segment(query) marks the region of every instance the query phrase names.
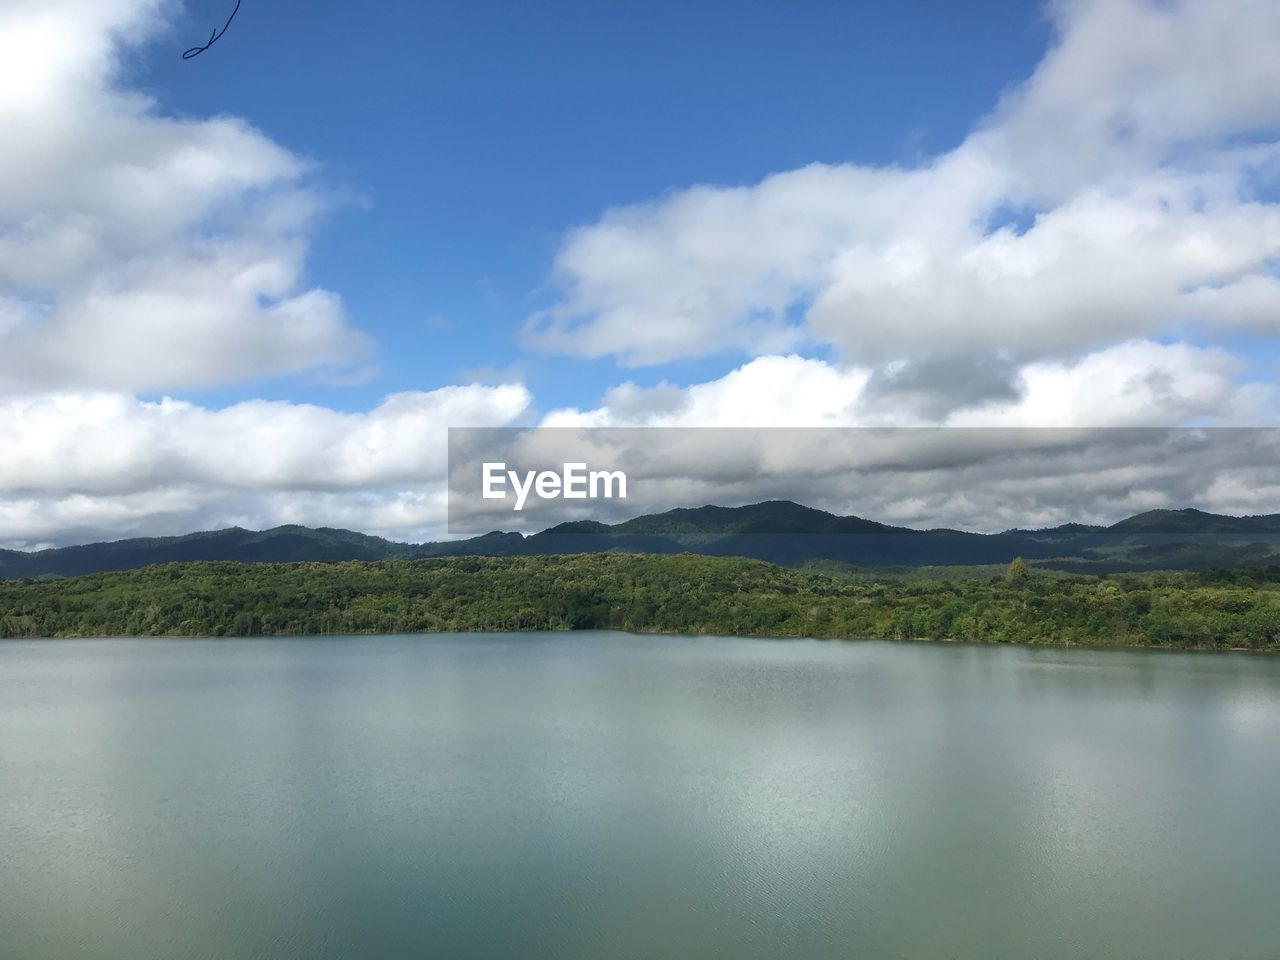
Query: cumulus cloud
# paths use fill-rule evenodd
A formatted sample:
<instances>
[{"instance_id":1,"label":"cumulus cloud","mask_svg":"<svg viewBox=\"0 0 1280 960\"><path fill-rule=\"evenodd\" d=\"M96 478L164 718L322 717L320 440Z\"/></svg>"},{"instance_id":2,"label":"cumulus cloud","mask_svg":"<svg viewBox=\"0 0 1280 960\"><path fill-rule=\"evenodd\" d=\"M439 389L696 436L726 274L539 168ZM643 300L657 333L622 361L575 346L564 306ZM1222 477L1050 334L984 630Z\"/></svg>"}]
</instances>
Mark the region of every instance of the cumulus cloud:
<instances>
[{"instance_id":1,"label":"cumulus cloud","mask_svg":"<svg viewBox=\"0 0 1280 960\"><path fill-rule=\"evenodd\" d=\"M786 498L844 515L852 514L919 528L952 527L983 531L1077 521L1108 523L1150 508L1188 506L1239 513L1273 513L1277 488L1274 467L1280 448L1280 430L1140 427L763 427L652 427L564 426L550 428L464 431L451 437L449 523L454 533L479 533L493 529L537 530L570 519L616 520L678 506L727 505ZM529 498L517 514L512 502L481 497L482 463L500 461L518 471L559 469L562 463L582 462L588 470L623 469L627 477L627 499L566 500Z\"/></svg>"},{"instance_id":2,"label":"cumulus cloud","mask_svg":"<svg viewBox=\"0 0 1280 960\"><path fill-rule=\"evenodd\" d=\"M1274 391L1264 384L1237 382L1245 363L1229 352L1214 348L1198 348L1182 343L1164 345L1148 341L1129 341L1091 353L1075 361L1042 361L1025 365L1018 374L1019 389L1017 399L984 403L952 411L945 421L952 426L1093 427L1160 426L1204 422L1238 425L1263 425L1272 422Z\"/></svg>"},{"instance_id":3,"label":"cumulus cloud","mask_svg":"<svg viewBox=\"0 0 1280 960\"><path fill-rule=\"evenodd\" d=\"M609 390L595 409L561 408L545 414L544 427L757 427L956 426L1083 427L1162 426L1194 422L1261 425L1270 421L1267 411L1275 397L1268 386L1236 382L1244 363L1225 350L1130 340L1069 361L1040 361L997 372L995 382L1013 384L1008 390L982 390L983 372L968 366L896 364L882 370L851 367L796 355L758 357L716 380L680 388L666 383L645 389L629 383ZM944 410L934 407L938 379L951 400Z\"/></svg>"},{"instance_id":4,"label":"cumulus cloud","mask_svg":"<svg viewBox=\"0 0 1280 960\"><path fill-rule=\"evenodd\" d=\"M14 546L235 525L262 527L284 522L342 525L409 536L443 527L446 432L449 425L509 423L528 408L531 396L519 383L460 386L395 394L367 413L347 413L308 404L249 400L214 409L180 399L142 400L139 392L199 387L328 367L329 378L345 376L368 355L368 340L350 325L339 296L303 282L309 235L323 202L306 163L236 118L180 119L161 115L149 99L120 86L120 63L134 45L162 30L165 5L149 0L8 0L0 5L0 402L0 541Z\"/></svg>"},{"instance_id":5,"label":"cumulus cloud","mask_svg":"<svg viewBox=\"0 0 1280 960\"><path fill-rule=\"evenodd\" d=\"M595 406L551 410L543 424L577 430L668 428L649 455L608 439L596 452L635 460L654 482L622 511L783 497L915 525L952 524L985 528L1116 516L1155 505L1274 510L1273 447L1239 448L1217 464L1205 449L1168 464L1169 443L1081 442L1052 432L950 429L838 435L809 427L1099 427L1269 421L1276 399L1271 385L1247 383L1247 363L1212 344L1224 330L1266 337L1280 333L1280 210L1272 191L1280 171L1280 6L1248 0L1058 0L1051 7L1059 38L1031 77L1011 91L958 147L915 168L815 164L742 187L699 186L614 211L568 235L554 262L560 301L526 325L527 341L542 348L642 365L735 349L755 358L706 383L614 386ZM215 408L157 394L313 370L335 384L366 370L372 344L350 322L339 296L306 281L308 242L325 202L309 164L238 118L173 118L121 83L121 58L165 26L162 0L0 0L0 543L31 545L234 525L329 524L415 540L441 535L445 519L446 427L528 423L534 399L508 370L469 385L395 394L367 413L256 399ZM755 445L711 442L712 427L786 428ZM817 344L832 360L802 356Z\"/></svg>"},{"instance_id":6,"label":"cumulus cloud","mask_svg":"<svg viewBox=\"0 0 1280 960\"><path fill-rule=\"evenodd\" d=\"M342 525L409 536L443 526L448 427L510 424L526 414L532 398L522 385L458 386L392 395L368 413L344 413L312 405L252 400L215 410L171 398L152 403L119 393L67 393L0 400L0 450L5 454L5 469L0 472L0 528L11 543L62 540L85 531L120 534L237 524L263 527L285 522Z\"/></svg>"},{"instance_id":7,"label":"cumulus cloud","mask_svg":"<svg viewBox=\"0 0 1280 960\"><path fill-rule=\"evenodd\" d=\"M1006 371L1015 388L998 396L982 390L941 414L915 398L932 399L931 370L899 366L885 374L795 355L758 357L718 379L685 387L624 385L608 391L595 409L562 408L545 414L538 428L468 430L451 440L449 521L453 533L476 533L498 528L533 531L563 520L623 518L674 507L791 499L821 508L914 526L955 526L985 531L1077 521L1108 523L1144 509L1189 506L1245 513L1274 511L1274 467L1280 436L1269 425L1276 399L1270 386L1237 382L1242 362L1226 350L1131 340L1069 360L1036 361ZM627 500L529 501L518 515L507 503L479 498L481 463L502 460L518 470L557 468L566 461L628 472ZM1260 430L1214 429L1244 426L1265 427Z\"/></svg>"},{"instance_id":8,"label":"cumulus cloud","mask_svg":"<svg viewBox=\"0 0 1280 960\"><path fill-rule=\"evenodd\" d=\"M139 392L182 390L314 370L332 380L360 374L372 343L350 323L338 294L306 284L305 263L311 232L326 200L307 163L236 117L182 119L163 115L150 99L123 86L120 67L136 46L163 31L167 4L154 0L6 0L0 4L0 517L0 541L23 544L186 530L235 523L260 526L289 520L401 531L440 525L446 424L507 422L530 402L521 386L460 387L395 395L368 413L349 414L304 404L249 401L214 410L176 399L144 403Z\"/></svg>"},{"instance_id":9,"label":"cumulus cloud","mask_svg":"<svg viewBox=\"0 0 1280 960\"><path fill-rule=\"evenodd\" d=\"M132 44L162 28L160 4L146 0L10 0L0 7L0 206L0 391L28 392L36 388L155 390L202 386L348 363L369 353L369 341L350 325L338 295L304 284L308 232L321 204L305 163L242 121L229 117L190 120L161 116L148 98L118 86L119 60Z\"/></svg>"},{"instance_id":10,"label":"cumulus cloud","mask_svg":"<svg viewBox=\"0 0 1280 960\"><path fill-rule=\"evenodd\" d=\"M649 364L732 349L761 354L813 341L834 346L846 362L872 367L931 357L994 355L1005 365L1068 359L1116 342L1194 328L1280 335L1280 282L1273 267L1280 252L1280 207L1269 198L1280 171L1280 57L1280 6L1250 0L1063 0L1050 6L1059 37L1031 77L1011 92L960 146L915 169L819 164L774 175L748 187L697 186L646 204L613 210L568 235L555 261L559 301L526 324L526 339L536 347L587 357L613 356L627 364Z\"/></svg>"},{"instance_id":11,"label":"cumulus cloud","mask_svg":"<svg viewBox=\"0 0 1280 960\"><path fill-rule=\"evenodd\" d=\"M1144 175L1160 165L1217 159L1231 166L1234 136L1256 134L1260 143L1272 142L1280 116L1280 100L1273 94L1280 81L1280 65L1273 53L1280 30L1280 8L1263 0L1053 0L1049 7L1060 37L1029 79L1006 96L974 143L1004 157L1006 169L1018 178L1018 194L1050 198L1069 195L1080 187L1131 174Z\"/></svg>"},{"instance_id":12,"label":"cumulus cloud","mask_svg":"<svg viewBox=\"0 0 1280 960\"><path fill-rule=\"evenodd\" d=\"M823 361L790 355L760 357L718 379L681 389L666 383L649 389L626 383L607 392L600 407L589 410L568 408L551 411L543 418L543 427L663 426L670 427L761 426L842 426L857 423L856 405L870 374L859 369L841 369Z\"/></svg>"}]
</instances>

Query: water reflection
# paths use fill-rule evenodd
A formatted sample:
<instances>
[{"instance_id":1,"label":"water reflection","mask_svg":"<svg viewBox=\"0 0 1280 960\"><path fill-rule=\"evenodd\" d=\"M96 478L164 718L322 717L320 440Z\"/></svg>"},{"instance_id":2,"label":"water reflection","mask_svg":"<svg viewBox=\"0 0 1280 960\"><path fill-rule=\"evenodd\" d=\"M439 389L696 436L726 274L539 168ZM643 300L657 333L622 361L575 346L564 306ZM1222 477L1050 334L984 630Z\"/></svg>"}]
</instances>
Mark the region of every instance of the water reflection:
<instances>
[{"instance_id":1,"label":"water reflection","mask_svg":"<svg viewBox=\"0 0 1280 960\"><path fill-rule=\"evenodd\" d=\"M1280 661L1265 658L902 644L764 641L584 634L219 641L0 643L0 834L0 957L449 957L856 956L930 958L1261 957L1280 940L1273 881L1280 840L1266 825L1280 798Z\"/></svg>"}]
</instances>

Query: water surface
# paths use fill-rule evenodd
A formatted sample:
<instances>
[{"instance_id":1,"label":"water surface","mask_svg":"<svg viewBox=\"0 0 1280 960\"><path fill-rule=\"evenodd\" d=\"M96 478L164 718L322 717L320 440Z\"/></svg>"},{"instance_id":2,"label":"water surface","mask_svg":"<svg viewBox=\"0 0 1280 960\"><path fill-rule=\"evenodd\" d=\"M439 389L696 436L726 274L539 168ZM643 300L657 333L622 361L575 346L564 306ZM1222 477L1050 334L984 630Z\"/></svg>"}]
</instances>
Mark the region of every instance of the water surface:
<instances>
[{"instance_id":1,"label":"water surface","mask_svg":"<svg viewBox=\"0 0 1280 960\"><path fill-rule=\"evenodd\" d=\"M0 642L0 957L24 960L242 958L757 958L1277 960L1280 951L1280 658L812 641L766 641L581 633L174 641L125 640Z\"/></svg>"}]
</instances>

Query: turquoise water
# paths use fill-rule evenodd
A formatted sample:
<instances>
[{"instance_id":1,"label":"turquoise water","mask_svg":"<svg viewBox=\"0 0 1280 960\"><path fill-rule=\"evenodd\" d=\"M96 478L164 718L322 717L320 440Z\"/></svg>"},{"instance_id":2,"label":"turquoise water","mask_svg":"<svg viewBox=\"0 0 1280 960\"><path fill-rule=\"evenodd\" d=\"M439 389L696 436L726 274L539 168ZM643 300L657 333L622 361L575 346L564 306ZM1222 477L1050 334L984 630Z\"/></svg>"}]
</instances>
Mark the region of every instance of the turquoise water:
<instances>
[{"instance_id":1,"label":"turquoise water","mask_svg":"<svg viewBox=\"0 0 1280 960\"><path fill-rule=\"evenodd\" d=\"M1280 949L1280 659L1243 656L665 637L586 633L192 641L99 640L0 643L0 958L22 960L181 958L874 958L932 960L1123 958L1276 960Z\"/></svg>"}]
</instances>

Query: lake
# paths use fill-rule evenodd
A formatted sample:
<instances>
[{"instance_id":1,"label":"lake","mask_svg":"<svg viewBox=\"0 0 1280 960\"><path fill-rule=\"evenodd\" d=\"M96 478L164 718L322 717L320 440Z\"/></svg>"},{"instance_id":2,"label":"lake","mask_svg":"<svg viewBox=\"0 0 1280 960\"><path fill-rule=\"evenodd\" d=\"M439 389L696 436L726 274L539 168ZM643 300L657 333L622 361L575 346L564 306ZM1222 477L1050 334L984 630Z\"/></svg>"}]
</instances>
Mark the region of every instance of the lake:
<instances>
[{"instance_id":1,"label":"lake","mask_svg":"<svg viewBox=\"0 0 1280 960\"><path fill-rule=\"evenodd\" d=\"M218 640L0 641L0 957L24 960L419 958L884 958L888 960L1277 959L1280 948L1280 657L862 642L773 641L583 633Z\"/></svg>"}]
</instances>

